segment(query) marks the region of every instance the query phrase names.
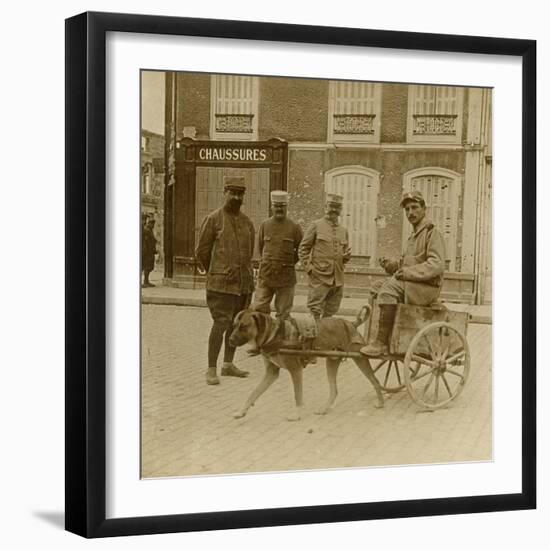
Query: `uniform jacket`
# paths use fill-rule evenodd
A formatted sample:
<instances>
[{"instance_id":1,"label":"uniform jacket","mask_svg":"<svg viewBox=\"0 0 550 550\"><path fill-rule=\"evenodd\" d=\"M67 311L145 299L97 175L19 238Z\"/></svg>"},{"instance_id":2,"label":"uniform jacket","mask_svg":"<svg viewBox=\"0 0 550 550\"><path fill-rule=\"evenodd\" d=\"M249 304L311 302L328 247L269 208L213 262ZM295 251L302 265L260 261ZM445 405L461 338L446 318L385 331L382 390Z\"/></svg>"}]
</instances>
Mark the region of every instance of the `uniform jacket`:
<instances>
[{"instance_id":1,"label":"uniform jacket","mask_svg":"<svg viewBox=\"0 0 550 550\"><path fill-rule=\"evenodd\" d=\"M445 266L445 245L443 236L430 220L425 218L410 236L406 244L405 250L399 263L403 274L402 279L405 283L405 299L406 303L417 305L428 305L436 301L440 293Z\"/></svg>"},{"instance_id":2,"label":"uniform jacket","mask_svg":"<svg viewBox=\"0 0 550 550\"><path fill-rule=\"evenodd\" d=\"M240 212L236 215L230 214L222 207L209 214L202 223L195 252L197 260L207 272L206 283L207 290L237 295L247 294L253 292L254 286L252 266L251 262L253 257L255 231L251 220L244 214Z\"/></svg>"},{"instance_id":3,"label":"uniform jacket","mask_svg":"<svg viewBox=\"0 0 550 550\"><path fill-rule=\"evenodd\" d=\"M299 257L309 276L311 284L324 284L332 286L344 286L344 265L349 261L351 254L347 229L337 223L333 224L325 218L323 218L312 223L306 231L299 248Z\"/></svg>"},{"instance_id":4,"label":"uniform jacket","mask_svg":"<svg viewBox=\"0 0 550 550\"><path fill-rule=\"evenodd\" d=\"M298 260L298 249L303 235L300 225L287 218L278 222L272 217L262 223L258 232L261 260L259 274L259 283L272 288L277 288L293 286L297 283L296 277L295 266Z\"/></svg>"}]
</instances>

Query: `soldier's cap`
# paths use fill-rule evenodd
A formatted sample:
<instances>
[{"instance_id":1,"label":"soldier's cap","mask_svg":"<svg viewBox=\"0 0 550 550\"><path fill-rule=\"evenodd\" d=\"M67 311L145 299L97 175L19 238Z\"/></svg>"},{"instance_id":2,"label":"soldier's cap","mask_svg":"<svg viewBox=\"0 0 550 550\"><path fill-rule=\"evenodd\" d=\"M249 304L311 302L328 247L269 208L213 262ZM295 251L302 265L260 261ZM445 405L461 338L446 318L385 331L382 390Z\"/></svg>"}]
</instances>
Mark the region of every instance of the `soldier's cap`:
<instances>
[{"instance_id":1,"label":"soldier's cap","mask_svg":"<svg viewBox=\"0 0 550 550\"><path fill-rule=\"evenodd\" d=\"M326 204L330 204L329 203L338 205L343 206L344 196L333 193L328 193L326 194L326 198L325 200Z\"/></svg>"},{"instance_id":2,"label":"soldier's cap","mask_svg":"<svg viewBox=\"0 0 550 550\"><path fill-rule=\"evenodd\" d=\"M245 177L227 176L224 179L224 190L232 189L235 190L246 191Z\"/></svg>"},{"instance_id":3,"label":"soldier's cap","mask_svg":"<svg viewBox=\"0 0 550 550\"><path fill-rule=\"evenodd\" d=\"M274 204L278 204L287 205L289 201L289 195L286 191L278 190L273 190L275 191L271 191L270 195L271 203Z\"/></svg>"},{"instance_id":4,"label":"soldier's cap","mask_svg":"<svg viewBox=\"0 0 550 550\"><path fill-rule=\"evenodd\" d=\"M404 207L405 203L411 201L419 203L423 206L425 205L425 201L420 191L416 190L411 190L413 191L405 192L403 195L400 203L400 207Z\"/></svg>"}]
</instances>

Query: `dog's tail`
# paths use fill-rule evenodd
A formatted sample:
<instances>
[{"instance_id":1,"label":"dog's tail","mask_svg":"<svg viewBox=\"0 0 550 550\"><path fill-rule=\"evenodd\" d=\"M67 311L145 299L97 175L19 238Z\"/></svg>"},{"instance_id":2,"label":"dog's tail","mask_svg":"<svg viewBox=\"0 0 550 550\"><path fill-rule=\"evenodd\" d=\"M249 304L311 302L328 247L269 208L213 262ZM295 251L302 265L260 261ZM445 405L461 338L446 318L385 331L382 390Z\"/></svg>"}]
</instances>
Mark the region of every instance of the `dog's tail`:
<instances>
[{"instance_id":1,"label":"dog's tail","mask_svg":"<svg viewBox=\"0 0 550 550\"><path fill-rule=\"evenodd\" d=\"M365 304L365 305L361 307L359 311L357 313L356 318L353 322L353 325L357 328L367 321L367 320L370 316L372 311L372 308L370 304Z\"/></svg>"}]
</instances>

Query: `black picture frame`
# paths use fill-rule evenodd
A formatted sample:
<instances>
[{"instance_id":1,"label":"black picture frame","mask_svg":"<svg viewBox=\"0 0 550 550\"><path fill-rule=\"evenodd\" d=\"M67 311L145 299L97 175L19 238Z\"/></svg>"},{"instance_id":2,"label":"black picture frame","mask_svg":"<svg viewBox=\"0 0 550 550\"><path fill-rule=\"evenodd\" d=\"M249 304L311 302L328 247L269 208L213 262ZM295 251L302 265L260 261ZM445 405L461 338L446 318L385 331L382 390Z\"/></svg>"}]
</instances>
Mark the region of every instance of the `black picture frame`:
<instances>
[{"instance_id":1,"label":"black picture frame","mask_svg":"<svg viewBox=\"0 0 550 550\"><path fill-rule=\"evenodd\" d=\"M529 509L536 506L536 198L536 41L529 40L433 34L235 21L105 13L84 13L66 20L66 465L66 529L81 536L96 537L255 527ZM522 489L520 493L451 498L301 507L106 519L106 175L106 63L106 33L110 31L338 45L346 45L515 56L522 60L522 223L523 237L522 256Z\"/></svg>"}]
</instances>

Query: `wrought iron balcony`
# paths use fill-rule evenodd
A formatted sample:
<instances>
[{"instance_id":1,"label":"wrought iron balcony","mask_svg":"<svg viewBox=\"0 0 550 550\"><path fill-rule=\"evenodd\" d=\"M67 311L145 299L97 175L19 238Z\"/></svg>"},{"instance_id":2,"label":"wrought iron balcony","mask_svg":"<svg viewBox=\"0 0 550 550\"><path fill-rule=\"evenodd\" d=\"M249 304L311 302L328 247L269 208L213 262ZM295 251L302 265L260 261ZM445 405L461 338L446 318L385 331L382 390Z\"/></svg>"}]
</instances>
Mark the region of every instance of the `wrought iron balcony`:
<instances>
[{"instance_id":1,"label":"wrought iron balcony","mask_svg":"<svg viewBox=\"0 0 550 550\"><path fill-rule=\"evenodd\" d=\"M334 127L333 134L342 135L374 135L374 120L376 115L372 114L337 114L333 115Z\"/></svg>"},{"instance_id":2,"label":"wrought iron balcony","mask_svg":"<svg viewBox=\"0 0 550 550\"><path fill-rule=\"evenodd\" d=\"M445 115L438 114L434 115L413 115L413 135L456 135L456 125L457 115Z\"/></svg>"},{"instance_id":3,"label":"wrought iron balcony","mask_svg":"<svg viewBox=\"0 0 550 550\"><path fill-rule=\"evenodd\" d=\"M253 128L252 123L254 115L252 114L215 114L216 126L216 132L223 133L253 133Z\"/></svg>"}]
</instances>

